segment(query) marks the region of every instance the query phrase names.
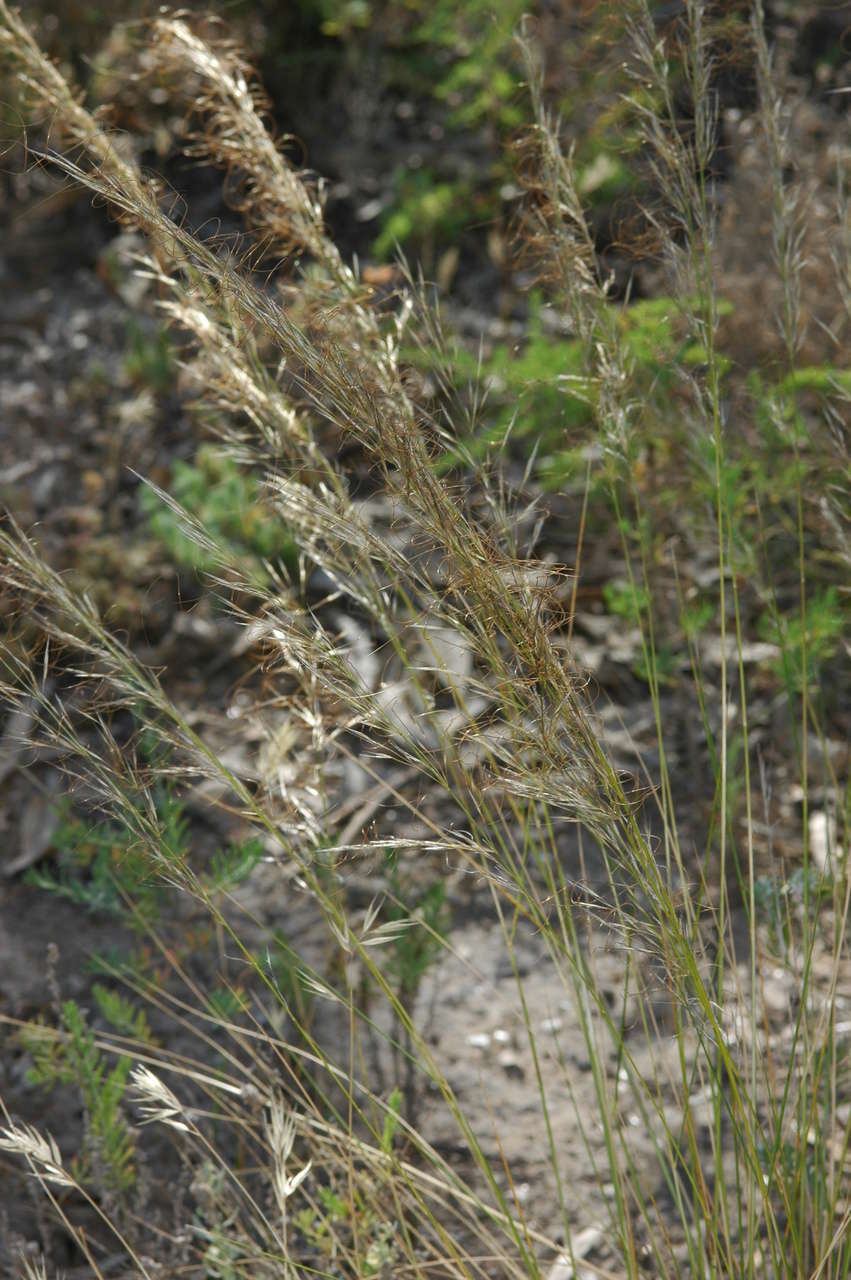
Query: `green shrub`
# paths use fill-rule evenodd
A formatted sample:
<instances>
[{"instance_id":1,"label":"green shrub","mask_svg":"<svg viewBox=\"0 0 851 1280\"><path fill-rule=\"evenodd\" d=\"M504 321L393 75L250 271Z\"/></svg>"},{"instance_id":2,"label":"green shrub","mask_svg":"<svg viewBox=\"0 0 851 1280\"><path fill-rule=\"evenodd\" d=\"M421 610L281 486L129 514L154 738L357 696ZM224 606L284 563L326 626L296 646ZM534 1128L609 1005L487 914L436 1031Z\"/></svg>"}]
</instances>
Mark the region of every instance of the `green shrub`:
<instances>
[{"instance_id":1,"label":"green shrub","mask_svg":"<svg viewBox=\"0 0 851 1280\"><path fill-rule=\"evenodd\" d=\"M462 230L475 220L476 214L469 185L462 181L450 182L440 181L431 170L421 169L397 174L395 180L396 197L382 220L382 229L372 246L372 253L381 260L394 255L398 246L415 250L433 260L436 244L451 242L456 239Z\"/></svg>"}]
</instances>

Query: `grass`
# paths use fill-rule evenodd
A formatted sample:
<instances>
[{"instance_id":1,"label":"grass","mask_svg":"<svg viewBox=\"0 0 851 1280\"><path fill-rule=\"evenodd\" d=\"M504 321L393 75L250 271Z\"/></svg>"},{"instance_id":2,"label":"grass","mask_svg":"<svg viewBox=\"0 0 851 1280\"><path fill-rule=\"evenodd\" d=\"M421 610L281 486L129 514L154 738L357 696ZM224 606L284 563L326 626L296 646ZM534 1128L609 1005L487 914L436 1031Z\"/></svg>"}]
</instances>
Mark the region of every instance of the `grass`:
<instances>
[{"instance_id":1,"label":"grass","mask_svg":"<svg viewBox=\"0 0 851 1280\"><path fill-rule=\"evenodd\" d=\"M259 768L246 773L201 732L162 674L150 670L11 519L0 532L7 615L2 690L11 707L31 708L97 814L89 842L133 851L133 878L108 880L169 970L169 981L128 967L113 976L173 1033L173 1043L119 1006L121 1029L92 1031L74 1003L59 1005L56 1025L25 1029L42 1082L74 1080L86 1103L77 1153L5 1112L0 1147L32 1175L93 1275L105 1276L104 1250L120 1250L133 1274L152 1278L160 1266L203 1276L548 1276L578 1273L587 1224L560 1147L566 1097L574 1146L599 1186L593 1208L606 1235L600 1275L844 1277L851 1272L847 1034L842 992L848 971L848 781L834 772L832 701L842 692L847 463L836 464L843 384L803 366L806 205L760 2L753 3L750 39L769 200L781 372L755 396L723 348L715 178L714 39L709 6L689 0L677 31L659 32L644 0L631 9L631 74L639 85L640 152L663 197L648 214L666 273L664 313L617 304L598 262L576 170L544 102L533 46L524 41L533 119L523 171L529 190L519 235L546 295L571 330L569 370L582 369L588 474L569 573L547 558L547 517L471 447L487 409L459 394L455 354L424 287L411 279L395 310L381 313L326 232L318 190L286 162L266 126L267 103L233 47L204 41L181 18L158 17L150 42L158 83L194 102L193 152L225 170L258 246L304 261L298 276L257 282L250 258L198 239L38 48L20 18L0 0L0 56L18 75L27 114L52 122L44 158L146 236L163 315L194 344L191 372L232 500L250 505L252 538L201 496L191 507L156 489L172 540L251 632L257 716L275 709ZM496 1142L475 1123L418 1018L417 993L427 975L460 958L439 880L469 883L476 911L500 930L505 964L516 981L516 1026L535 1086L542 1183L529 1204L499 1133L522 1118L492 1116ZM620 540L621 570L603 603L632 632L652 714L652 741L634 777L619 767L575 643L587 542L606 521ZM276 963L249 941L263 926L229 874L211 874L172 809L201 783L261 841L269 895L299 895L321 945L303 954L285 937ZM179 952L151 911L150 885L208 919L231 969L230 1001ZM531 932L587 1060L587 1088L537 1024L520 941ZM138 1170L145 1137L126 1127L131 1112L172 1141L188 1222L180 1235ZM357 828L333 820L346 768L364 770L380 801ZM400 355L411 341L429 350L434 394L420 394ZM827 423L790 412L790 396L814 385L831 407ZM677 759L684 724L705 789L688 792ZM383 1088L368 1059L371 1043L386 1044L397 1075ZM456 1164L430 1136L436 1111L455 1129ZM374 511L357 496L346 456L367 467ZM813 817L831 808L827 854L812 845ZM669 395L652 394L660 326ZM353 890L361 867L380 885L366 905ZM612 994L603 960L619 950L621 987ZM158 750L141 753L126 724L141 725ZM688 560L695 547L709 567L698 580ZM320 571L324 597L310 598L310 574ZM141 859L147 897L133 906ZM684 707L673 724L671 681ZM466 461L446 478L445 455ZM769 429L774 451L753 452Z\"/></svg>"}]
</instances>

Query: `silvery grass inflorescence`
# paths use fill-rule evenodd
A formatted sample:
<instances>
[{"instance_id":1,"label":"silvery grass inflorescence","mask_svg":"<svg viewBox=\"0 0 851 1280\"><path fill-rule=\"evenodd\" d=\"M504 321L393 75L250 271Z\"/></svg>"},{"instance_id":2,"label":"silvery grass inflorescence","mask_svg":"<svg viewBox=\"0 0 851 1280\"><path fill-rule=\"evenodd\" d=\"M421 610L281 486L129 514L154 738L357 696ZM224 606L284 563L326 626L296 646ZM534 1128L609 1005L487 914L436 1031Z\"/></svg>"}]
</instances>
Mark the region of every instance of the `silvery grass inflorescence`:
<instances>
[{"instance_id":1,"label":"silvery grass inflorescence","mask_svg":"<svg viewBox=\"0 0 851 1280\"><path fill-rule=\"evenodd\" d=\"M270 1001L275 1017L245 1005L232 1017L183 974L198 1010L152 984L140 989L217 1058L213 1073L160 1049L128 1075L142 1121L168 1127L193 1178L199 1258L208 1275L296 1275L300 1264L335 1275L539 1276L577 1274L583 1227L565 1179L554 1079L596 1176L619 1275L721 1276L848 1274L851 1260L838 1232L848 1128L842 1126L840 1058L830 1047L849 907L847 883L838 878L827 994L809 977L818 933L788 914L802 990L790 1043L771 1036L756 906L751 744L738 563L730 505L711 167L718 125L708 4L686 0L676 55L645 0L629 7L637 134L665 206L649 214L687 331L701 351L700 369L681 367L695 455L710 459L721 652L719 706L712 717L697 663L695 715L718 793L704 861L685 846L670 769L655 614L637 609L659 766L640 789L613 762L588 680L563 637L571 575L534 556L540 513L507 497L482 468L470 491L438 474L436 452L456 439L448 347L423 287L410 278L394 313L382 315L324 227L321 186L293 168L271 130L268 104L243 56L214 29L201 36L187 16L158 16L134 75L156 74L199 123L188 149L224 170L253 236L249 247L203 241L39 48L20 16L0 0L0 55L15 71L29 111L51 122L41 158L90 192L148 240L138 266L156 285L162 313L186 335L185 368L231 458L264 477L266 501L299 544L300 581L269 565L253 576L204 523L156 490L213 566L212 585L245 626L282 729L257 777L230 766L153 672L43 557L35 540L10 522L0 532L4 584L41 648L37 664L24 643L3 649L2 691L12 705L32 707L65 763L148 856L153 876L201 905ZM424 932L443 958L456 955L434 922L381 894L358 912L346 901L347 868L377 863L388 842L332 829L336 789L353 765L416 825L393 849L482 888L517 985L517 1033L527 1046L557 1228L544 1230L526 1206L498 1136L478 1131L389 963ZM647 409L634 391L634 360L595 249L570 151L564 152L529 41L525 43L534 121L525 145L530 196L522 223L539 271L587 352L583 388L590 404L634 598L647 588L654 567L635 462ZM297 962L289 989L241 937L233 915L188 854L163 842L152 778L118 746L109 723L120 710L152 730L171 754L161 773L173 784L204 782L261 835L279 892L304 894L335 959L331 974ZM757 0L751 16L760 115L771 166L774 262L784 300L779 325L790 371L801 343L801 201L787 178L788 129ZM469 1161L463 1176L414 1119L368 1080L360 1035L376 1035L443 1109ZM588 1057L586 1089L559 1048L550 1054L536 1031L515 942L523 929L534 935ZM78 1191L53 1140L9 1120L0 1142L46 1184ZM404 375L403 341L434 346L444 414ZM578 830L601 861L603 893L579 890L565 869L564 841ZM380 502L357 499L338 453L343 442L367 458ZM310 993L328 997L343 1054L325 1046L299 1004ZM614 1000L596 969L612 948L624 948L623 989ZM733 863L742 881L748 956L743 964L730 899ZM734 846L737 746L744 763L745 857ZM259 284L255 264L303 254L304 270ZM161 1075L179 1068L212 1108L182 1103ZM48 679L58 661L83 697L68 705ZM805 689L800 710L803 742L816 721ZM102 1037L97 1049L126 1059L127 1044ZM318 606L305 588L312 572L324 583ZM798 503L802 580L806 570L802 497ZM682 129L678 93L690 102L690 130ZM659 838L650 834L642 806L649 800ZM296 1136L311 1153L294 1163Z\"/></svg>"},{"instance_id":2,"label":"silvery grass inflorescence","mask_svg":"<svg viewBox=\"0 0 851 1280\"><path fill-rule=\"evenodd\" d=\"M33 1126L12 1124L0 1131L0 1149L22 1155L30 1166L34 1174L60 1187L74 1187L74 1181L64 1169L61 1154L55 1142L49 1135L43 1136Z\"/></svg>"}]
</instances>

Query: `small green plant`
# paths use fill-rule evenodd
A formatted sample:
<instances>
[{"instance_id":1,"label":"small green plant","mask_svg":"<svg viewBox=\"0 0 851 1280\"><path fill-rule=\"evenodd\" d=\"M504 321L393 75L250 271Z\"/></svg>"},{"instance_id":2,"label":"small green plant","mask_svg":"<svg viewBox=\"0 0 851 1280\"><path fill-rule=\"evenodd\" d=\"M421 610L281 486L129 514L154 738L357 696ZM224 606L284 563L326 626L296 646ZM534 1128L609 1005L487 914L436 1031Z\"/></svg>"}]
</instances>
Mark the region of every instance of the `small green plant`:
<instances>
[{"instance_id":1,"label":"small green plant","mask_svg":"<svg viewBox=\"0 0 851 1280\"><path fill-rule=\"evenodd\" d=\"M399 1129L400 1113L403 1097L402 1093L398 1088L394 1088L389 1095L387 1102L387 1109L381 1135L381 1149L387 1154L392 1153L395 1136Z\"/></svg>"},{"instance_id":2,"label":"small green plant","mask_svg":"<svg viewBox=\"0 0 851 1280\"><path fill-rule=\"evenodd\" d=\"M250 837L242 841L230 841L225 850L216 852L212 858L210 868L203 877L204 884L211 893L228 892L235 888L249 876L263 856L264 852L263 840L258 837Z\"/></svg>"},{"instance_id":3,"label":"small green plant","mask_svg":"<svg viewBox=\"0 0 851 1280\"><path fill-rule=\"evenodd\" d=\"M801 367L792 371L779 383L779 391L788 394L814 392L829 396L851 392L851 369L835 367L831 365Z\"/></svg>"},{"instance_id":4,"label":"small green plant","mask_svg":"<svg viewBox=\"0 0 851 1280\"><path fill-rule=\"evenodd\" d=\"M480 381L487 395L474 436L463 439L460 450L446 450L434 463L439 475L500 448L507 439L515 451L536 449L535 477L545 489L558 489L577 481L584 484L588 457L587 446L598 409L598 385L590 375L587 346L578 339L561 339L544 329L540 295L531 295L528 330L522 342L496 344L481 365L470 353L460 352L457 364L459 375ZM704 349L685 334L679 305L669 297L637 301L625 307L608 305L608 323L613 323L622 336L629 378L622 394L640 398L646 411L655 414L654 428L661 437L671 416L671 392L684 372L706 361ZM730 314L732 305L721 301L718 314ZM730 363L722 359L723 372L729 371Z\"/></svg>"},{"instance_id":5,"label":"small green plant","mask_svg":"<svg viewBox=\"0 0 851 1280\"><path fill-rule=\"evenodd\" d=\"M69 816L57 828L52 841L57 863L56 872L31 867L26 877L29 884L56 894L91 911L103 911L133 917L141 929L158 915L161 884L149 850L137 834L110 821L91 824L76 816ZM169 862L181 862L188 853L188 826L181 802L168 787L162 786L155 791L155 803L160 835L158 852Z\"/></svg>"},{"instance_id":6,"label":"small green plant","mask_svg":"<svg viewBox=\"0 0 851 1280\"><path fill-rule=\"evenodd\" d=\"M414 925L399 932L392 942L387 970L398 990L401 1002L407 1006L415 995L426 972L442 953L450 925L445 883L441 880L435 881L418 894L400 876L395 851L385 855L388 868L388 897L383 913L386 923L412 920Z\"/></svg>"},{"instance_id":7,"label":"small green plant","mask_svg":"<svg viewBox=\"0 0 851 1280\"><path fill-rule=\"evenodd\" d=\"M526 108L519 93L520 70L514 36L524 11L521 0L509 0L497 7L485 0L440 0L430 5L423 0L410 0L411 6L421 17L413 38L427 48L445 56L436 58L437 68L449 61L449 70L437 71L432 85L435 97L449 106L451 123L457 128L469 128L489 123L505 130L515 128L524 121Z\"/></svg>"},{"instance_id":8,"label":"small green plant","mask_svg":"<svg viewBox=\"0 0 851 1280\"><path fill-rule=\"evenodd\" d=\"M124 362L125 371L130 381L157 393L163 393L170 389L174 381L176 367L171 336L167 328L158 325L152 332L142 328L136 321L130 320L127 331L127 352Z\"/></svg>"},{"instance_id":9,"label":"small green plant","mask_svg":"<svg viewBox=\"0 0 851 1280\"><path fill-rule=\"evenodd\" d=\"M706 598L693 601L683 607L681 614L681 623L684 636L692 641L707 629L715 618L715 609L714 602Z\"/></svg>"},{"instance_id":10,"label":"small green plant","mask_svg":"<svg viewBox=\"0 0 851 1280\"><path fill-rule=\"evenodd\" d=\"M379 260L394 256L398 245L414 251L431 263L437 247L454 241L463 230L483 215L481 200L474 200L472 190L465 181L442 181L431 169L397 171L394 178L395 198L383 218L381 230L372 246L372 252Z\"/></svg>"},{"instance_id":11,"label":"small green plant","mask_svg":"<svg viewBox=\"0 0 851 1280\"><path fill-rule=\"evenodd\" d=\"M263 561L274 561L295 573L297 561L297 549L290 530L261 503L259 484L221 450L205 445L198 450L194 463L178 461L174 464L170 491L177 502L229 550L235 563L249 566L254 574L264 578ZM164 544L177 564L201 572L212 569L217 561L187 533L175 512L151 489L143 488L140 497L143 510L149 518L152 531Z\"/></svg>"},{"instance_id":12,"label":"small green plant","mask_svg":"<svg viewBox=\"0 0 851 1280\"><path fill-rule=\"evenodd\" d=\"M81 1183L91 1183L115 1197L131 1189L136 1180L135 1142L123 1109L131 1062L129 1057L121 1056L111 1067L106 1057L97 1047L84 1013L75 1001L69 999L61 1007L59 1035L37 1023L30 1024L21 1034L22 1041L34 1060L27 1077L32 1086L51 1089L58 1083L74 1085L78 1089L84 1105L85 1129L83 1147L72 1163L73 1172ZM101 987L98 1000L115 1014L117 1008L112 997ZM146 1032L146 1021L134 1019L134 1034ZM124 1022L126 1010L121 1010L119 1020Z\"/></svg>"},{"instance_id":13,"label":"small green plant","mask_svg":"<svg viewBox=\"0 0 851 1280\"><path fill-rule=\"evenodd\" d=\"M617 580L612 580L603 584L602 593L606 611L633 625L638 625L650 604L649 594L646 588L639 586L634 583Z\"/></svg>"},{"instance_id":14,"label":"small green plant","mask_svg":"<svg viewBox=\"0 0 851 1280\"><path fill-rule=\"evenodd\" d=\"M813 922L817 919L821 908L833 891L830 879L812 863L805 868L801 866L785 879L779 875L761 876L754 881L754 901L761 918L766 922L775 954L785 960L789 960L795 941L798 916L806 906Z\"/></svg>"},{"instance_id":15,"label":"small green plant","mask_svg":"<svg viewBox=\"0 0 851 1280\"><path fill-rule=\"evenodd\" d=\"M369 0L314 0L318 8L320 20L320 29L323 35L340 39L350 38L354 32L368 28L372 24L374 4Z\"/></svg>"},{"instance_id":16,"label":"small green plant","mask_svg":"<svg viewBox=\"0 0 851 1280\"><path fill-rule=\"evenodd\" d=\"M318 1193L318 1204L316 1208L305 1208L293 1217L293 1226L325 1263L331 1267L337 1250L348 1245L351 1236L361 1238L361 1275L366 1278L381 1277L393 1273L390 1269L399 1258L399 1250L396 1238L398 1229L395 1223L381 1219L361 1195L356 1193L354 1199L349 1199L344 1188L320 1187Z\"/></svg>"},{"instance_id":17,"label":"small green plant","mask_svg":"<svg viewBox=\"0 0 851 1280\"><path fill-rule=\"evenodd\" d=\"M695 299L679 300L666 296L640 300L617 310L617 318L623 332L629 352L644 375L644 385L666 391L676 379L678 365L703 366L708 358L706 347L689 335L687 321L688 308L697 304ZM720 319L733 314L733 303L719 297L716 301L716 315ZM717 351L713 356L722 375L728 373L732 366L731 359Z\"/></svg>"},{"instance_id":18,"label":"small green plant","mask_svg":"<svg viewBox=\"0 0 851 1280\"><path fill-rule=\"evenodd\" d=\"M112 987L108 987L96 981L91 989L101 1015L119 1034L134 1039L137 1043L150 1046L155 1043L144 1008L123 996Z\"/></svg>"},{"instance_id":19,"label":"small green plant","mask_svg":"<svg viewBox=\"0 0 851 1280\"><path fill-rule=\"evenodd\" d=\"M231 985L214 987L208 991L206 997L210 1013L214 1018L223 1022L233 1022L250 1007L250 1001L243 991Z\"/></svg>"},{"instance_id":20,"label":"small green plant","mask_svg":"<svg viewBox=\"0 0 851 1280\"><path fill-rule=\"evenodd\" d=\"M772 664L774 670L792 696L816 690L823 667L836 654L847 627L847 610L840 597L838 588L831 587L807 600L805 624L798 610L782 615L774 610L763 615L760 621L760 632L764 639L779 646L781 654Z\"/></svg>"},{"instance_id":21,"label":"small green plant","mask_svg":"<svg viewBox=\"0 0 851 1280\"><path fill-rule=\"evenodd\" d=\"M189 855L189 824L180 800L168 786L158 786L154 793L154 805L158 823L157 859L152 858L149 846L138 836L112 822L90 823L71 815L59 825L53 837L57 871L31 868L26 876L28 884L63 897L88 910L118 914L133 920L137 929L143 929L159 917L165 883L164 868L181 865ZM198 882L211 895L231 892L251 874L263 855L263 842L258 836L239 841L233 840L213 854L208 867L198 873Z\"/></svg>"}]
</instances>

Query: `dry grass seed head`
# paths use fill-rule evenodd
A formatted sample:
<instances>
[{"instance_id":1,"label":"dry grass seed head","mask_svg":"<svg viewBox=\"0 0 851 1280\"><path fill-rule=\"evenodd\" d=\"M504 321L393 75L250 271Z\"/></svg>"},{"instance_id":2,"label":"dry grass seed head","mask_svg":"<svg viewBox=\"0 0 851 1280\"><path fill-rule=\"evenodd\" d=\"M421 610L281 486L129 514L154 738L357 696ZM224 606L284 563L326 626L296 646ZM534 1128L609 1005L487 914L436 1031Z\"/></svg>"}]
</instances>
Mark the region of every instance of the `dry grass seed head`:
<instances>
[{"instance_id":1,"label":"dry grass seed head","mask_svg":"<svg viewBox=\"0 0 851 1280\"><path fill-rule=\"evenodd\" d=\"M66 1172L57 1144L49 1135L44 1136L33 1126L11 1122L0 1131L0 1150L22 1155L29 1165L34 1176L41 1178L58 1186L71 1188L76 1185L74 1179Z\"/></svg>"}]
</instances>

